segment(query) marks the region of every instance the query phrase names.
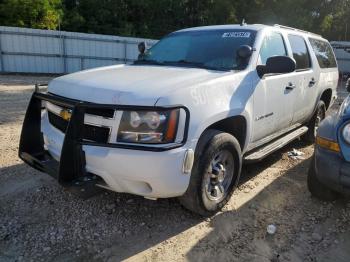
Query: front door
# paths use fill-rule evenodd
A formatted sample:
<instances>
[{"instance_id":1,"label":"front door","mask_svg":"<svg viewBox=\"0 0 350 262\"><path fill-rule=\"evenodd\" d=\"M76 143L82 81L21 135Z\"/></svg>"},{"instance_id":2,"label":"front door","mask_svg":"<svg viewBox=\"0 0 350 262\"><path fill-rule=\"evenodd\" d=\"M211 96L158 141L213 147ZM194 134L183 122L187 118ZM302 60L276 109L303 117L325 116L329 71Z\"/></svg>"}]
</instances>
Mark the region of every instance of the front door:
<instances>
[{"instance_id":1,"label":"front door","mask_svg":"<svg viewBox=\"0 0 350 262\"><path fill-rule=\"evenodd\" d=\"M295 100L295 92L293 92L296 85L294 82L293 73L287 74L275 74L265 75L261 80L257 74L254 84L256 85L254 93L253 133L251 140L253 143L269 136L290 126L293 118L293 107ZM274 56L288 56L287 50L283 36L277 32L268 32L264 39L259 54L259 59L258 64L266 64L267 58Z\"/></svg>"}]
</instances>

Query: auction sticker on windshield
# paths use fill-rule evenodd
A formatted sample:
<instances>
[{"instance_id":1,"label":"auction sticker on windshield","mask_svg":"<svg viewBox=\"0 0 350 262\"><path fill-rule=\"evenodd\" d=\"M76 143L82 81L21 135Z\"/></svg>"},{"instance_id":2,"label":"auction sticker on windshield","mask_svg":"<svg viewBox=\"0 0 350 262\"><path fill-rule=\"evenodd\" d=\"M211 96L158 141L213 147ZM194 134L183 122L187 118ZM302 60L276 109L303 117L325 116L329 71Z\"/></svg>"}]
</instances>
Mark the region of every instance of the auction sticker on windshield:
<instances>
[{"instance_id":1,"label":"auction sticker on windshield","mask_svg":"<svg viewBox=\"0 0 350 262\"><path fill-rule=\"evenodd\" d=\"M232 37L235 38L249 38L251 33L249 32L226 32L221 36L224 38Z\"/></svg>"}]
</instances>

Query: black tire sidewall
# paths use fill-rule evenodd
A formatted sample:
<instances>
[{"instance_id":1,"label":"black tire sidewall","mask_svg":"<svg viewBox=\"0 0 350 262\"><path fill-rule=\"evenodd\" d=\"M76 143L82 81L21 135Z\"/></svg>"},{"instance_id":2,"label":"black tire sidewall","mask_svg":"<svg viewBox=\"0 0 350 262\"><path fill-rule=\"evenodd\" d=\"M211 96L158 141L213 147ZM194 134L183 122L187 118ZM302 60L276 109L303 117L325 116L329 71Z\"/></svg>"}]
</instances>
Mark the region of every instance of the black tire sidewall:
<instances>
[{"instance_id":1,"label":"black tire sidewall","mask_svg":"<svg viewBox=\"0 0 350 262\"><path fill-rule=\"evenodd\" d=\"M333 201L339 198L339 194L331 189L329 188L320 181L317 176L315 164L316 164L315 157L314 155L311 160L310 166L308 171L307 184L308 190L310 191L311 195L321 200L326 201Z\"/></svg>"},{"instance_id":2,"label":"black tire sidewall","mask_svg":"<svg viewBox=\"0 0 350 262\"><path fill-rule=\"evenodd\" d=\"M205 152L203 157L200 159L199 170L198 169L201 180L200 184L202 189L198 190L200 202L203 208L207 210L207 208L203 201L204 194L203 189L203 181L206 171L210 166L213 159L220 151L224 150L228 150L232 154L234 161L234 171L233 178L227 190L228 192L224 199L215 206L217 207L213 210L208 210L210 212L216 212L224 207L232 195L237 184L239 179L240 169L240 158L237 151L238 151L234 143L228 139L222 138L217 139L213 139ZM236 170L239 169L239 172Z\"/></svg>"},{"instance_id":3,"label":"black tire sidewall","mask_svg":"<svg viewBox=\"0 0 350 262\"><path fill-rule=\"evenodd\" d=\"M223 208L229 200L238 184L241 172L242 162L241 149L239 143L236 138L229 134L215 130L207 130L205 134L201 138L196 149L194 165L192 170L189 187L184 195L179 198L181 203L188 209L203 216L211 216ZM208 210L204 204L203 199L203 190L202 186L205 173L213 158L219 151L227 148L232 154L234 162L234 172L232 181L228 189L228 193L224 199L216 205L216 209Z\"/></svg>"}]
</instances>

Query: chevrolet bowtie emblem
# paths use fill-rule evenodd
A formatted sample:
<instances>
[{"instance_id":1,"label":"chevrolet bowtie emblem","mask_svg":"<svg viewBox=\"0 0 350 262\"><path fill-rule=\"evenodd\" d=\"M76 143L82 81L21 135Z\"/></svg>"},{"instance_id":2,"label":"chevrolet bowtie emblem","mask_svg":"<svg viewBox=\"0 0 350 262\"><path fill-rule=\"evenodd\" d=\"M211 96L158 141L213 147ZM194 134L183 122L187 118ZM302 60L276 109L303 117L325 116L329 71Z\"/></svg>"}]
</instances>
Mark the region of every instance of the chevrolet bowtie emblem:
<instances>
[{"instance_id":1,"label":"chevrolet bowtie emblem","mask_svg":"<svg viewBox=\"0 0 350 262\"><path fill-rule=\"evenodd\" d=\"M64 109L63 108L60 112L60 114L61 118L62 118L67 121L69 121L71 117L72 114L70 110Z\"/></svg>"}]
</instances>

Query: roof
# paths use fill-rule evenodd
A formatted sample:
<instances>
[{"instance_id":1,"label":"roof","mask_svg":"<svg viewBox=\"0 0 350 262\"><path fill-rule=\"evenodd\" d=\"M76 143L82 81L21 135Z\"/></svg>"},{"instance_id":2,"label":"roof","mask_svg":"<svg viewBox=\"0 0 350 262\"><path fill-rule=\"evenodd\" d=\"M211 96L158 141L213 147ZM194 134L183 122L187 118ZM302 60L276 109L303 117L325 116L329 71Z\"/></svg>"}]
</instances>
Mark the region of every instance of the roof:
<instances>
[{"instance_id":1,"label":"roof","mask_svg":"<svg viewBox=\"0 0 350 262\"><path fill-rule=\"evenodd\" d=\"M257 31L270 26L257 24L248 25L230 24L228 25L219 25L205 26L188 28L177 31L177 32L190 31L209 30L218 30L227 29L225 30L234 29L242 29L244 28Z\"/></svg>"},{"instance_id":2,"label":"roof","mask_svg":"<svg viewBox=\"0 0 350 262\"><path fill-rule=\"evenodd\" d=\"M231 24L227 25L219 25L207 26L195 27L184 29L177 31L178 32L190 31L209 30L220 30L224 29L228 30L239 29L244 29L259 31L266 28L279 28L285 30L307 34L308 34L323 38L321 37L323 36L295 28L276 24L274 25L253 24L246 24L242 25L238 24Z\"/></svg>"}]
</instances>

